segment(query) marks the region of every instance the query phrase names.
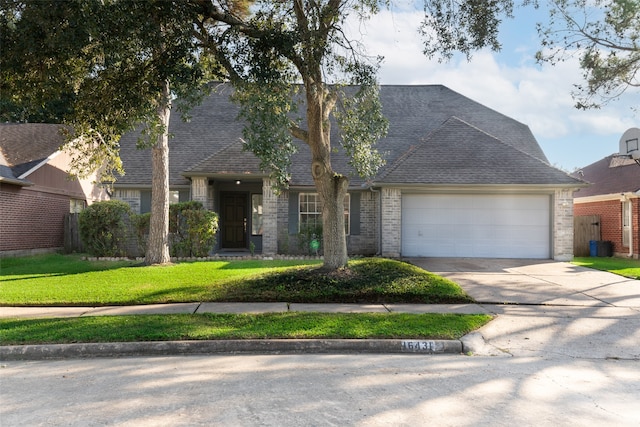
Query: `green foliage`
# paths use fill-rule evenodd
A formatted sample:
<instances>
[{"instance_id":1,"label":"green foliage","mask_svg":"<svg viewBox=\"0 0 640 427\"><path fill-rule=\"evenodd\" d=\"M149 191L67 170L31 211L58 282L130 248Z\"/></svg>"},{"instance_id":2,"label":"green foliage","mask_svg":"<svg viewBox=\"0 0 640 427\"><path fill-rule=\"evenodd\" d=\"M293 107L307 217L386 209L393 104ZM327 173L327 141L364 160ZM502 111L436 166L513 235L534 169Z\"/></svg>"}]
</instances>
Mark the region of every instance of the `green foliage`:
<instances>
[{"instance_id":1,"label":"green foliage","mask_svg":"<svg viewBox=\"0 0 640 427\"><path fill-rule=\"evenodd\" d=\"M148 237L150 229L150 225L151 213L146 213L142 214L135 214L131 217L131 221L134 228L137 240L138 247L141 252L144 253L146 252Z\"/></svg>"},{"instance_id":2,"label":"green foliage","mask_svg":"<svg viewBox=\"0 0 640 427\"><path fill-rule=\"evenodd\" d=\"M572 93L578 109L596 108L618 98L629 88L640 87L640 4L637 0L551 0L550 19L548 25L538 25L542 48L536 55L539 61L553 64L579 55L585 83L576 85L576 90Z\"/></svg>"},{"instance_id":3,"label":"green foliage","mask_svg":"<svg viewBox=\"0 0 640 427\"><path fill-rule=\"evenodd\" d=\"M366 64L356 63L349 68L353 74L352 82L358 88L354 95L350 97L342 95L340 107L335 114L340 130L343 146L349 159L349 163L360 177L372 179L385 162L383 156L375 147L377 141L386 136L389 123L382 113L382 106L379 96L379 89L376 78L376 68Z\"/></svg>"},{"instance_id":4,"label":"green foliage","mask_svg":"<svg viewBox=\"0 0 640 427\"><path fill-rule=\"evenodd\" d=\"M169 222L170 233L172 233L171 251L173 256L187 256L206 257L215 245L215 239L218 228L218 214L204 209L202 203L197 201L191 201L170 205Z\"/></svg>"},{"instance_id":5,"label":"green foliage","mask_svg":"<svg viewBox=\"0 0 640 427\"><path fill-rule=\"evenodd\" d=\"M297 152L297 147L293 143L289 128L293 122L289 114L297 109L294 101L295 87L283 81L272 82L264 80L254 82L247 82L237 83L232 99L240 106L239 118L246 121L246 125L243 129L244 142L243 149L253 152L260 160L260 169L270 174L277 188L286 188L290 179L291 156Z\"/></svg>"},{"instance_id":6,"label":"green foliage","mask_svg":"<svg viewBox=\"0 0 640 427\"><path fill-rule=\"evenodd\" d=\"M640 280L640 260L627 258L605 257L575 257L572 262L574 264L590 268L609 272L633 279Z\"/></svg>"},{"instance_id":7,"label":"green foliage","mask_svg":"<svg viewBox=\"0 0 640 427\"><path fill-rule=\"evenodd\" d=\"M125 256L126 252L127 228L126 224L132 213L130 206L125 202L115 200L94 203L81 212L79 219L80 235L87 251L95 256L104 257Z\"/></svg>"},{"instance_id":8,"label":"green foliage","mask_svg":"<svg viewBox=\"0 0 640 427\"><path fill-rule=\"evenodd\" d=\"M513 0L494 0L490 1L464 0L443 1L439 0L423 0L425 8L425 15L421 26L420 32L424 39L424 54L430 58L437 56L448 61L456 51L465 54L467 58L471 57L473 52L488 47L496 51L501 48L498 38L499 27L502 16L511 17L513 9ZM522 3L529 3L526 0Z\"/></svg>"},{"instance_id":9,"label":"green foliage","mask_svg":"<svg viewBox=\"0 0 640 427\"><path fill-rule=\"evenodd\" d=\"M312 240L316 240L320 245L323 241L323 227L322 222L308 222L300 226L300 231L298 235L298 248L304 253L314 254L323 252L321 246L318 251L313 250L310 245Z\"/></svg>"}]
</instances>

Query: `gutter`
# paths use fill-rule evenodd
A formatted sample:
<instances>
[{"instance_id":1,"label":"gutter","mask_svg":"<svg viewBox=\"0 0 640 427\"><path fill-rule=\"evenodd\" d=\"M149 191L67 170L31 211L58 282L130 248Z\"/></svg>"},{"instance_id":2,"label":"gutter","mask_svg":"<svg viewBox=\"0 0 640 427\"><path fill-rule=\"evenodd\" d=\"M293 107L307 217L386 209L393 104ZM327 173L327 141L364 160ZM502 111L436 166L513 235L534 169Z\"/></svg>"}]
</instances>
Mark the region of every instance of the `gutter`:
<instances>
[{"instance_id":1,"label":"gutter","mask_svg":"<svg viewBox=\"0 0 640 427\"><path fill-rule=\"evenodd\" d=\"M33 186L34 184L31 182L26 180L18 179L14 178L0 177L0 183L3 183L15 185L23 187Z\"/></svg>"}]
</instances>

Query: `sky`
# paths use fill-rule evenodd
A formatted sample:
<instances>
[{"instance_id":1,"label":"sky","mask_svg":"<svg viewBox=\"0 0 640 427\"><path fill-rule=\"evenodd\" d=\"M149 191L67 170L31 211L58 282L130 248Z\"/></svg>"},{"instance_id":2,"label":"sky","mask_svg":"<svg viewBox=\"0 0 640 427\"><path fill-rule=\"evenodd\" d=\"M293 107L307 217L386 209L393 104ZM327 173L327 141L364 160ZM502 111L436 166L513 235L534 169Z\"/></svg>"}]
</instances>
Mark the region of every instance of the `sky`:
<instances>
[{"instance_id":1,"label":"sky","mask_svg":"<svg viewBox=\"0 0 640 427\"><path fill-rule=\"evenodd\" d=\"M459 93L529 126L552 165L570 172L595 162L618 151L620 138L627 129L640 126L640 111L631 108L640 106L640 90L628 91L622 98L596 110L577 110L571 94L574 84L583 83L581 71L575 59L557 65L537 64L534 57L541 44L536 29L536 22L547 22L548 11L530 8L514 10L515 18L502 22L500 34L502 48L498 53L487 50L474 53L471 62L463 56L444 63L427 59L422 53L421 40L417 31L423 12L408 6L391 11L383 11L365 24L353 23L347 32L362 42L370 55L381 55L385 58L379 73L380 84L404 84L409 85L442 84Z\"/></svg>"}]
</instances>

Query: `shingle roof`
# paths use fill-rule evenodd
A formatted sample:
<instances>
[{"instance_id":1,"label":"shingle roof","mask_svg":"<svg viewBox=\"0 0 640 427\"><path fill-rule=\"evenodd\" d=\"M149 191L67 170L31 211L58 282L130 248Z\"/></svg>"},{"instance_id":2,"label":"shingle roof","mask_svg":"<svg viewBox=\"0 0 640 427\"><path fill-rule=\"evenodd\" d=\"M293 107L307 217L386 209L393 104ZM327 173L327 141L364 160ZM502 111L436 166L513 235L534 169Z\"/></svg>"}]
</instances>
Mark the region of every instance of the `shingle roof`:
<instances>
[{"instance_id":1,"label":"shingle roof","mask_svg":"<svg viewBox=\"0 0 640 427\"><path fill-rule=\"evenodd\" d=\"M384 182L390 179L408 180L410 176L397 161L411 149L421 145L425 157L433 152L432 164L438 168L444 179L455 180L464 175L459 168L465 168L476 177L468 182L489 182L492 174L477 161L478 156L486 156L474 138L478 137L478 128L484 135L480 140L501 160L507 155L506 163L521 166L512 169L510 174L495 178L501 183L552 183L563 184L580 182L550 166L543 152L527 126L470 99L441 85L409 86L392 85L379 88L384 114L390 123L388 135L378 143L377 149L384 154L387 164L379 172L375 182ZM232 90L229 85L221 84L215 92L190 112L190 122L180 121L178 113L173 112L169 130L173 137L170 141L170 185L186 185L189 181L183 175L247 174L263 175L257 168L258 161L252 154L241 151L242 123L237 120L239 108L228 100ZM136 133L124 135L121 141L121 154L126 174L115 185L150 185L151 175L150 152L135 149ZM310 153L305 144L297 140L299 151L292 159L292 186L313 185L310 169ZM338 150L332 154L332 164L335 172L354 175L340 146L337 126L332 127L332 146ZM460 158L456 153L466 149L476 160ZM442 126L454 116L463 124ZM351 186L361 186L362 178L351 177ZM447 145L438 142L439 136L446 136ZM438 150L433 151L427 146L433 142ZM522 175L524 169L538 171ZM459 161L453 161L451 156L458 156Z\"/></svg>"},{"instance_id":2,"label":"shingle roof","mask_svg":"<svg viewBox=\"0 0 640 427\"><path fill-rule=\"evenodd\" d=\"M640 167L632 160L628 160L622 159L615 155L611 155L583 168L572 175L592 184L591 186L581 189L574 194L575 198L599 195L604 195L629 192L636 192L640 191Z\"/></svg>"},{"instance_id":3,"label":"shingle roof","mask_svg":"<svg viewBox=\"0 0 640 427\"><path fill-rule=\"evenodd\" d=\"M542 185L577 184L576 179L532 156L467 123L456 117L452 117L441 126L426 137L395 163L379 181L396 184L439 184L462 185Z\"/></svg>"},{"instance_id":4,"label":"shingle roof","mask_svg":"<svg viewBox=\"0 0 640 427\"><path fill-rule=\"evenodd\" d=\"M202 174L210 174L215 170L215 174L224 175L265 175L260 169L259 165L260 161L253 153L243 150L243 141L237 140L221 150L213 154L186 171L185 175L192 176Z\"/></svg>"},{"instance_id":5,"label":"shingle roof","mask_svg":"<svg viewBox=\"0 0 640 427\"><path fill-rule=\"evenodd\" d=\"M0 150L4 159L4 164L0 166L0 176L7 178L18 178L59 150L64 141L63 137L60 133L61 125L51 124L40 124L29 123L25 124L0 124Z\"/></svg>"}]
</instances>

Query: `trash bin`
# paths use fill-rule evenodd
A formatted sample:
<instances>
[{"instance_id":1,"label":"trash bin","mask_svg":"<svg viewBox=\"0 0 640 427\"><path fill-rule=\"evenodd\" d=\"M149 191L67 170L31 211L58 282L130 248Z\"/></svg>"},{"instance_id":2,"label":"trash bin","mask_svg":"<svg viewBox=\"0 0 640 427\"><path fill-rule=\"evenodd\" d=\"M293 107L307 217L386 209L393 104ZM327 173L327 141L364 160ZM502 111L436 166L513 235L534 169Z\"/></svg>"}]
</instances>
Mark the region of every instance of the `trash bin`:
<instances>
[{"instance_id":1,"label":"trash bin","mask_svg":"<svg viewBox=\"0 0 640 427\"><path fill-rule=\"evenodd\" d=\"M612 248L613 245L611 241L598 241L597 256L600 257L611 257L613 253Z\"/></svg>"},{"instance_id":2,"label":"trash bin","mask_svg":"<svg viewBox=\"0 0 640 427\"><path fill-rule=\"evenodd\" d=\"M597 257L598 255L598 241L592 240L590 240L589 243L590 253L590 257Z\"/></svg>"}]
</instances>

